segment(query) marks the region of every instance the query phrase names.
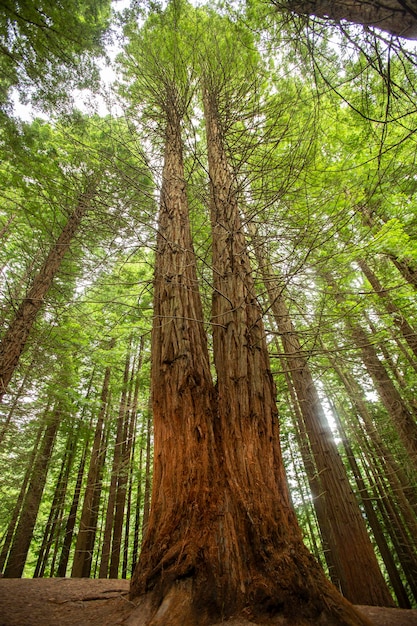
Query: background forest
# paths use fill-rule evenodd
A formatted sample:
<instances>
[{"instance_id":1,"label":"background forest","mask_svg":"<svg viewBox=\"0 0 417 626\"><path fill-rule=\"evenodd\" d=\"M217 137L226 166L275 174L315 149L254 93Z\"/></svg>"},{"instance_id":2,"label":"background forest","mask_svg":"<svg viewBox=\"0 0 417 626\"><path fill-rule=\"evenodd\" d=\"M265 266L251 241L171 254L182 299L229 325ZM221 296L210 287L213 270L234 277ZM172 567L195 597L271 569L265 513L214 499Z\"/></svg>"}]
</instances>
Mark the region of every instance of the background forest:
<instances>
[{"instance_id":1,"label":"background forest","mask_svg":"<svg viewBox=\"0 0 417 626\"><path fill-rule=\"evenodd\" d=\"M207 144L204 129L208 85L214 94L231 173L237 184L241 219L254 275L253 296L261 309L276 387L281 441L292 501L307 544L337 587L355 603L355 552L374 551L382 574L396 603L402 608L417 607L417 182L416 159L417 101L417 44L376 29L291 14L270 2L224 3L199 7L177 0L164 7L156 3L136 3L121 12L107 0L83 3L66 0L58 16L52 3L7 3L0 28L0 179L0 314L2 329L0 340L0 567L5 577L57 576L131 578L149 515L153 449L150 379L153 273L163 149L166 84L176 84L174 103L180 102L185 175L203 313L211 350L212 255ZM111 87L103 84L105 55L119 52L111 64L116 78ZM17 99L32 106L33 118L26 122L18 117ZM349 528L358 529L352 544Z\"/></svg>"}]
</instances>

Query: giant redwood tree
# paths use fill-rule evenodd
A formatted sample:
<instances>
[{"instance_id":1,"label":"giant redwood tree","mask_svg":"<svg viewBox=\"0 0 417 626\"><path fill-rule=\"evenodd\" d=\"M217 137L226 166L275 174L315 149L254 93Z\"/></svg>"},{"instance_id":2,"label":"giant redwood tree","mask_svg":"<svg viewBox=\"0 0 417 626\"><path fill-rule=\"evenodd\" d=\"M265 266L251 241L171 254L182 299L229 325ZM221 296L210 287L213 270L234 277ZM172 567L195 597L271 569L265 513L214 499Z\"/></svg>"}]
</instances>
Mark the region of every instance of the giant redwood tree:
<instances>
[{"instance_id":1,"label":"giant redwood tree","mask_svg":"<svg viewBox=\"0 0 417 626\"><path fill-rule=\"evenodd\" d=\"M106 264L117 246L151 245L150 230L155 228L151 386L154 424L153 438L148 420L142 549L138 555L141 497L137 498L134 533L129 536L131 495L124 515L127 481L130 494L137 455L129 459L135 409L127 359L123 384L119 360L107 366L98 410L95 434L81 443L78 475L72 483L74 499L61 509L69 514L58 572L63 575L71 563L73 576L89 576L97 562L100 521L104 530L101 575L118 575L123 521L125 525L123 573L127 570L127 544L134 537L134 568L130 597L138 607L129 620L129 625L203 626L236 617L250 619L252 623L366 625L366 621L333 587L303 543L284 471L285 448L280 441L286 422L281 425L276 406L277 392L268 352L275 328L267 329L261 299L271 295L270 310L277 316L298 406L303 406L302 434L309 425L311 445L315 449L316 491L326 490L333 509L327 509L332 532L338 536L344 594L354 602L390 604L390 599L352 492L318 397L300 339L304 327L311 333L318 297L314 294L305 322L292 324L284 301L278 302L269 263L282 264L288 278L300 250L299 275L310 278L322 241L326 264L336 248L314 233L320 230L319 210L325 214L332 199L322 177L315 178L316 186L308 185L295 155L304 153L315 172L323 161L312 145L294 152L305 127L286 100L289 123L277 114L282 98L262 62L249 29L208 9L195 10L184 0L171 0L165 10L152 2L149 18L126 25L127 44L121 61L126 80L122 89L130 102L128 143L139 154L136 130L146 133L146 144L160 175L159 215L147 214L143 193L136 194L137 210L125 213L125 188L142 187L137 169L123 166L102 177L104 183L91 200L97 210L102 203L107 207L93 223L114 237L96 270L116 288L84 294L99 308L110 301L119 319L121 270L109 277ZM246 242L248 215L243 212L244 203L257 204L251 215L263 220L269 209L284 236L273 241L274 259L261 259L266 287L252 271L253 242ZM48 460L66 444L57 422L47 429L24 508L39 506L41 492L34 483L47 479ZM138 334L136 301L122 331L105 305L100 318L100 333ZM393 527L392 542L400 545L403 535L395 499L385 498L381 479L381 498ZM67 341L83 357L97 342L97 333L87 332L83 342ZM18 541L12 551L16 575L21 574L25 561ZM308 86L296 92L298 101L303 97L304 120L311 115ZM23 516L26 554L36 516ZM152 506L148 508L151 439L154 447ZM121 397L118 428L111 421L115 389ZM97 240L91 233L83 260L88 268ZM108 474L112 474L106 520L102 501ZM299 305L315 287L300 281ZM295 244L286 260L280 252L293 235ZM85 371L65 394L84 388ZM100 163L114 160L111 149L100 151ZM94 217L88 207L81 219L85 230ZM91 323L95 318L89 305L81 318ZM115 439L113 465L105 449ZM302 492L303 505L293 496L295 506L308 507L308 495ZM266 58L270 38L259 41ZM129 279L136 285L140 277L135 267ZM341 242L340 226L335 223L335 240ZM150 201L153 209L153 188L145 185ZM304 183L306 211L299 197ZM14 220L3 223L4 238ZM115 145L127 138L113 135ZM383 467L376 457L371 468ZM14 318L10 306L4 319ZM61 543L55 541L54 561ZM40 407L42 394L33 399Z\"/></svg>"},{"instance_id":2,"label":"giant redwood tree","mask_svg":"<svg viewBox=\"0 0 417 626\"><path fill-rule=\"evenodd\" d=\"M165 124L164 157L155 270L152 381L154 424L154 476L151 513L142 551L132 580L131 597L138 598L143 624L180 626L206 624L234 615L282 615L297 623L360 624L366 623L326 579L324 573L306 549L289 498L279 444L275 392L270 370L260 310L256 302L239 214L236 191L222 142L216 94L208 81L204 81L204 99L210 180L210 202L215 244L213 252L215 298L213 312L215 362L218 378L216 388L212 381L188 215L187 188L184 173L181 122L186 110L186 91L193 73L187 67L187 18L183 3L171 3L162 18L154 19L130 46L131 61L130 72L139 87L149 89L152 79L154 104ZM143 72L141 49L155 63L151 72ZM165 62L164 73L157 73L155 46Z\"/></svg>"}]
</instances>

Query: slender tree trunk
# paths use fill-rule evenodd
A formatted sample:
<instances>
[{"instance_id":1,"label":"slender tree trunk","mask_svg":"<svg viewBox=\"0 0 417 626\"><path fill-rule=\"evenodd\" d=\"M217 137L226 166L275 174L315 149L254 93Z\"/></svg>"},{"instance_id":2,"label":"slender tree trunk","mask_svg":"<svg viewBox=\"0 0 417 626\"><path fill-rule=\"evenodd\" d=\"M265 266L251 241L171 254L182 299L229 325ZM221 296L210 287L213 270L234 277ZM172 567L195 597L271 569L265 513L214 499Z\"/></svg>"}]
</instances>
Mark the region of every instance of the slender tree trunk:
<instances>
[{"instance_id":1,"label":"slender tree trunk","mask_svg":"<svg viewBox=\"0 0 417 626\"><path fill-rule=\"evenodd\" d=\"M0 571L2 571L7 560L10 549L24 499L27 492L28 485L31 478L33 468L35 460L39 452L39 445L45 430L45 422L43 419L37 431L34 447L28 459L28 465L25 474L23 482L20 488L19 495L13 510L12 515L7 527L7 531L4 540L0 556ZM50 407L49 402L44 412L44 416L48 415Z\"/></svg>"},{"instance_id":2,"label":"slender tree trunk","mask_svg":"<svg viewBox=\"0 0 417 626\"><path fill-rule=\"evenodd\" d=\"M358 490L361 496L363 506L381 555L387 569L388 575L398 601L401 608L412 608L405 589L398 572L395 561L382 529L377 515L372 504L372 497L364 480L353 450L348 438L344 427L334 406L332 412L336 422L349 463L357 485Z\"/></svg>"},{"instance_id":3,"label":"slender tree trunk","mask_svg":"<svg viewBox=\"0 0 417 626\"><path fill-rule=\"evenodd\" d=\"M119 411L117 422L116 438L115 442L111 475L111 479L102 544L101 557L99 572L99 578L107 578L108 574L110 557L112 551L111 546L114 521L114 514L116 499L116 494L121 462L123 439L123 429L126 410L127 385L129 372L130 360L130 353L126 357L124 375L123 388L121 396Z\"/></svg>"},{"instance_id":4,"label":"slender tree trunk","mask_svg":"<svg viewBox=\"0 0 417 626\"><path fill-rule=\"evenodd\" d=\"M295 389L309 439L317 471L314 477L315 491L323 501L326 525L323 529L332 554L336 575L340 582L342 593L354 604L392 606L393 602L386 583L383 577L370 540L362 513L351 488L344 464L339 454L334 437L320 401L309 365L303 354L298 336L292 322L281 290L261 253L261 249L257 245L258 262L263 271L264 283L268 292L271 307L280 335L284 350L284 358Z\"/></svg>"},{"instance_id":5,"label":"slender tree trunk","mask_svg":"<svg viewBox=\"0 0 417 626\"><path fill-rule=\"evenodd\" d=\"M63 510L69 477L75 452L76 434L73 430L68 437L65 451L56 485L48 519L44 532L42 541L33 577L42 577L44 575L48 560L50 551Z\"/></svg>"},{"instance_id":6,"label":"slender tree trunk","mask_svg":"<svg viewBox=\"0 0 417 626\"><path fill-rule=\"evenodd\" d=\"M11 547L7 563L4 572L4 576L10 578L21 577L23 572L33 534L34 529L45 484L48 469L55 439L62 415L62 410L60 406L57 406L48 420L38 455L33 466L32 475L25 498L19 520Z\"/></svg>"},{"instance_id":7,"label":"slender tree trunk","mask_svg":"<svg viewBox=\"0 0 417 626\"><path fill-rule=\"evenodd\" d=\"M383 472L391 477L391 481L395 479L396 483L393 489L396 493L402 493L412 509L412 515L417 519L417 493L410 480L415 472L411 471L407 476L406 469L401 464L397 462L389 448L382 439L377 427L373 422L363 398L363 392L352 375L347 371L341 367L339 363L328 353L329 361L342 382L345 388L355 410L354 414L358 413L361 417L362 423L357 420L352 426L354 432L364 429L378 457L384 464ZM364 435L362 440L366 441Z\"/></svg>"},{"instance_id":8,"label":"slender tree trunk","mask_svg":"<svg viewBox=\"0 0 417 626\"><path fill-rule=\"evenodd\" d=\"M125 509L127 489L127 484L129 472L128 464L130 456L129 423L128 401L122 410L123 423L121 449L115 503L115 509L112 539L112 545L110 567L110 578L118 578L121 552L123 526L123 522L125 515ZM128 381L126 377L126 386Z\"/></svg>"},{"instance_id":9,"label":"slender tree trunk","mask_svg":"<svg viewBox=\"0 0 417 626\"><path fill-rule=\"evenodd\" d=\"M91 556L89 549L91 542L91 536L95 534L96 529L94 520L95 514L97 487L99 482L102 459L104 432L104 424L107 407L111 368L107 367L105 372L101 396L101 405L96 426L84 499L72 568L71 577L88 577L90 572L91 562Z\"/></svg>"},{"instance_id":10,"label":"slender tree trunk","mask_svg":"<svg viewBox=\"0 0 417 626\"><path fill-rule=\"evenodd\" d=\"M417 423L397 389L378 356L376 348L363 328L356 322L347 317L346 326L361 356L366 369L391 420L405 449L408 453L411 463L417 468ZM337 302L341 303L343 299L343 294L329 272L323 272L322 276L326 283L332 288Z\"/></svg>"},{"instance_id":11,"label":"slender tree trunk","mask_svg":"<svg viewBox=\"0 0 417 626\"><path fill-rule=\"evenodd\" d=\"M382 301L387 311L392 317L393 321L399 330L402 336L415 356L417 358L417 334L404 316L404 315L396 306L389 297L388 292L384 289L376 275L369 266L362 258L357 261L359 266L377 295Z\"/></svg>"},{"instance_id":12,"label":"slender tree trunk","mask_svg":"<svg viewBox=\"0 0 417 626\"><path fill-rule=\"evenodd\" d=\"M60 235L34 280L26 296L18 308L14 318L5 333L0 344L0 402L1 402L23 351L28 337L34 322L43 304L44 298L50 288L65 255L68 250L85 214L89 207L94 193L92 188L82 195L75 210L69 218Z\"/></svg>"},{"instance_id":13,"label":"slender tree trunk","mask_svg":"<svg viewBox=\"0 0 417 626\"><path fill-rule=\"evenodd\" d=\"M95 548L97 533L99 530L99 535L98 544L102 535L103 515L99 524L101 494L104 469L110 431L109 408L108 404L104 422L105 421L99 450L96 479L94 485L90 515L88 532L86 533L83 572L82 577L90 577L93 570L93 577L96 577L98 568L98 554Z\"/></svg>"},{"instance_id":14,"label":"slender tree trunk","mask_svg":"<svg viewBox=\"0 0 417 626\"><path fill-rule=\"evenodd\" d=\"M307 524L309 538L309 542L312 546L312 552L317 560L323 565L322 560L324 555L320 553L320 549L317 540L318 536L321 540L321 531L316 517L314 518L315 524L312 521L309 508L310 504L306 499L305 492L308 494L309 489L308 484L308 480L299 465L298 460L295 456L292 449L291 444L290 443L289 448L291 462L294 472L298 488L299 496L301 498L303 511L305 515Z\"/></svg>"},{"instance_id":15,"label":"slender tree trunk","mask_svg":"<svg viewBox=\"0 0 417 626\"><path fill-rule=\"evenodd\" d=\"M313 504L317 520L324 556L328 570L330 579L336 587L340 589L340 581L337 574L337 570L329 543L328 538L331 534L329 519L326 512L325 502L317 479L318 475L307 434L306 429L301 410L291 377L283 354L280 358L291 398L294 415L294 425L297 442L303 462L304 468L312 497Z\"/></svg>"},{"instance_id":16,"label":"slender tree trunk","mask_svg":"<svg viewBox=\"0 0 417 626\"><path fill-rule=\"evenodd\" d=\"M140 386L140 375L143 359L143 345L144 343L142 335L139 348L138 363L132 368L131 385L134 385L133 398L133 402L129 400L129 411L130 415L129 430L126 455L128 470L128 483L127 504L125 532L123 551L122 578L126 580L128 569L128 563L130 539L131 512L132 510L132 497L134 478L134 465L136 438L137 418L138 402ZM136 533L134 533L134 541L136 538Z\"/></svg>"},{"instance_id":17,"label":"slender tree trunk","mask_svg":"<svg viewBox=\"0 0 417 626\"><path fill-rule=\"evenodd\" d=\"M80 462L72 501L65 528L64 535L64 539L57 571L57 576L65 578L67 569L69 557L75 524L79 501L80 501L81 491L82 484L89 446L89 438L87 438Z\"/></svg>"},{"instance_id":18,"label":"slender tree trunk","mask_svg":"<svg viewBox=\"0 0 417 626\"><path fill-rule=\"evenodd\" d=\"M410 538L405 528L397 507L393 501L390 493L386 488L380 476L375 476L375 483L379 496L377 500L378 507L385 522L385 527L390 537L411 592L415 600L417 599L417 565L416 548L414 538Z\"/></svg>"},{"instance_id":19,"label":"slender tree trunk","mask_svg":"<svg viewBox=\"0 0 417 626\"><path fill-rule=\"evenodd\" d=\"M400 464L396 463L390 451L381 439L379 432L373 423L356 382L348 372L342 370L339 365L330 357L334 368L345 385L349 395L361 418L352 421L352 430L361 441L361 448L364 459L363 465L368 481L376 494L373 499L380 513L380 518L384 523L385 532L391 539L400 566L409 578L409 571L416 568L415 561L416 550L415 541L409 540L417 536L416 517L411 505L415 498L414 490L411 485ZM395 510L395 519L386 512L388 505L392 514ZM403 526L408 529L406 540L404 537ZM395 500L392 506L387 502L391 499ZM411 590L413 585L411 576L409 583ZM401 521L397 522L397 514L400 515ZM355 411L349 415L357 415ZM402 597L402 592L398 590Z\"/></svg>"},{"instance_id":20,"label":"slender tree trunk","mask_svg":"<svg viewBox=\"0 0 417 626\"><path fill-rule=\"evenodd\" d=\"M359 325L350 323L349 325L352 337L361 353L366 368L374 383L380 397L392 421L405 448L408 452L412 463L417 466L417 423L406 406L388 374L383 364L378 357L376 350L374 346L369 339L367 334Z\"/></svg>"},{"instance_id":21,"label":"slender tree trunk","mask_svg":"<svg viewBox=\"0 0 417 626\"><path fill-rule=\"evenodd\" d=\"M142 538L146 537L145 536L149 520L151 493L151 439L152 423L151 412L149 408L147 417L146 440L145 472L144 498L143 507L142 530Z\"/></svg>"},{"instance_id":22,"label":"slender tree trunk","mask_svg":"<svg viewBox=\"0 0 417 626\"><path fill-rule=\"evenodd\" d=\"M135 510L135 515L134 536L132 552L132 576L134 572L137 564L139 551L139 545L140 543L139 538L142 515L141 517L142 494L142 472L143 450L142 444L144 433L144 427L142 424L142 431L140 439L141 441L141 446L139 456L139 469L137 477L137 488Z\"/></svg>"}]
</instances>

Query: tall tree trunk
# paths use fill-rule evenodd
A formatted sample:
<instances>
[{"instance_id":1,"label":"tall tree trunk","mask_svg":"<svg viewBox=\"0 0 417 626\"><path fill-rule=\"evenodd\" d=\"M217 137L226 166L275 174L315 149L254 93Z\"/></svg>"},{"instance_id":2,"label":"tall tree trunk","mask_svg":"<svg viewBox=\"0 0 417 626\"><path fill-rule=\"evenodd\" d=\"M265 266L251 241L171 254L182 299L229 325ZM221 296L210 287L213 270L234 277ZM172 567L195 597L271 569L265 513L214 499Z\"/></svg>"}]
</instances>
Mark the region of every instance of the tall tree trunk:
<instances>
[{"instance_id":1,"label":"tall tree trunk","mask_svg":"<svg viewBox=\"0 0 417 626\"><path fill-rule=\"evenodd\" d=\"M217 519L218 475L217 460L213 454L215 447L213 428L216 420L215 392L211 377L208 353L196 272L196 263L191 238L183 165L180 117L174 103L168 103L163 174L160 205L154 285L154 319L152 335L152 397L154 428L154 466L151 509L139 561L132 578L131 596L139 596L155 588L155 602L158 593L172 593L174 597L186 591L179 586L172 586L175 580L190 577L208 561L207 549L211 550L213 546L207 544L207 537L212 531L212 522ZM206 567L205 576L213 577Z\"/></svg>"},{"instance_id":2,"label":"tall tree trunk","mask_svg":"<svg viewBox=\"0 0 417 626\"><path fill-rule=\"evenodd\" d=\"M408 453L412 464L417 468L417 424L412 414L397 389L379 357L374 344L362 326L352 319L346 318L346 326L361 356L366 369L390 418L405 449ZM321 276L333 291L336 301L342 304L344 296L330 272L324 271Z\"/></svg>"},{"instance_id":3,"label":"tall tree trunk","mask_svg":"<svg viewBox=\"0 0 417 626\"><path fill-rule=\"evenodd\" d=\"M120 459L118 473L118 477L115 501L111 556L109 574L110 578L118 578L119 574L119 566L121 553L123 522L125 515L125 510L127 487L129 472L128 464L130 457L130 444L129 429L130 415L128 410L129 400L121 411L123 419L122 437ZM126 378L126 386L128 382Z\"/></svg>"},{"instance_id":4,"label":"tall tree trunk","mask_svg":"<svg viewBox=\"0 0 417 626\"><path fill-rule=\"evenodd\" d=\"M408 409L387 372L383 364L378 357L377 352L363 328L357 324L348 323L352 337L361 353L366 368L374 383L380 397L392 421L405 448L408 452L412 462L417 468L417 425L413 416Z\"/></svg>"},{"instance_id":5,"label":"tall tree trunk","mask_svg":"<svg viewBox=\"0 0 417 626\"><path fill-rule=\"evenodd\" d=\"M67 569L70 552L75 525L78 507L80 499L82 485L89 446L90 438L88 437L85 443L78 469L75 487L70 509L65 527L63 543L57 571L57 576L65 578Z\"/></svg>"},{"instance_id":6,"label":"tall tree trunk","mask_svg":"<svg viewBox=\"0 0 417 626\"><path fill-rule=\"evenodd\" d=\"M320 486L317 479L317 470L314 462L311 448L301 410L291 377L283 354L280 354L280 359L290 394L294 417L294 424L296 439L303 463L312 498L322 545L323 553L331 581L340 589L340 581L337 575L336 567L329 544L328 538L331 534L330 524L326 511L325 501L320 490ZM282 351L280 345L278 350Z\"/></svg>"},{"instance_id":7,"label":"tall tree trunk","mask_svg":"<svg viewBox=\"0 0 417 626\"><path fill-rule=\"evenodd\" d=\"M141 520L143 516L141 516L142 494L142 472L143 450L142 444L144 433L144 424L142 424L142 430L140 438L141 444L139 455L139 469L137 475L137 487L135 509L134 537L132 551L132 568L131 572L133 576L137 564L139 551L140 539Z\"/></svg>"},{"instance_id":8,"label":"tall tree trunk","mask_svg":"<svg viewBox=\"0 0 417 626\"><path fill-rule=\"evenodd\" d=\"M50 550L54 540L59 522L62 516L67 489L69 476L71 470L76 447L76 434L73 429L68 436L59 474L54 491L54 496L51 505L50 511L44 532L33 577L43 577L49 557Z\"/></svg>"},{"instance_id":9,"label":"tall tree trunk","mask_svg":"<svg viewBox=\"0 0 417 626\"><path fill-rule=\"evenodd\" d=\"M365 26L372 26L386 31L397 36L413 39L417 38L417 4L415 0L374 0L370 1L346 0L272 0L273 4L281 8L285 7L301 15L313 15L337 22L344 20Z\"/></svg>"},{"instance_id":10,"label":"tall tree trunk","mask_svg":"<svg viewBox=\"0 0 417 626\"><path fill-rule=\"evenodd\" d=\"M22 484L20 488L19 494L12 513L11 518L8 524L0 555L0 571L3 571L4 566L7 561L8 556L19 518L19 517L32 473L35 460L38 455L40 442L45 430L45 420L42 419L37 431L35 442L31 453L28 460L28 464ZM50 405L48 403L43 414L44 417L49 414Z\"/></svg>"},{"instance_id":11,"label":"tall tree trunk","mask_svg":"<svg viewBox=\"0 0 417 626\"><path fill-rule=\"evenodd\" d=\"M341 367L339 362L329 353L327 357L344 386L355 410L352 414L361 416L361 423L358 419L352 426L353 432L365 431L378 457L384 466L382 470L385 475L390 476L390 481L395 480L395 485L393 485L393 489L397 494L401 493L412 509L411 513L417 520L417 492L410 479L414 474L411 468L406 468L394 458L391 450L382 439L377 427L373 421L363 397L363 392L352 374ZM366 442L365 435L361 438Z\"/></svg>"},{"instance_id":12,"label":"tall tree trunk","mask_svg":"<svg viewBox=\"0 0 417 626\"><path fill-rule=\"evenodd\" d=\"M324 501L325 515L329 532L325 535L332 553L337 576L343 593L350 601L356 604L392 606L393 602L377 561L366 527L362 513L351 488L343 462L339 454L334 437L325 414L307 361L303 355L299 339L291 320L282 293L270 273L265 271L264 280L269 295L271 307L282 340L287 367L293 382L309 439L317 471L315 472L316 491ZM258 258L261 267L266 270L267 266L264 258Z\"/></svg>"},{"instance_id":13,"label":"tall tree trunk","mask_svg":"<svg viewBox=\"0 0 417 626\"><path fill-rule=\"evenodd\" d=\"M0 402L1 402L17 365L36 317L43 304L44 298L50 288L65 255L68 250L85 214L90 206L94 191L93 187L81 195L77 206L69 218L60 235L34 280L24 299L18 308L14 317L3 337L0 344Z\"/></svg>"},{"instance_id":14,"label":"tall tree trunk","mask_svg":"<svg viewBox=\"0 0 417 626\"><path fill-rule=\"evenodd\" d=\"M126 459L128 475L127 509L126 514L125 532L123 550L122 578L127 579L130 538L131 515L132 509L132 496L134 480L134 462L136 438L137 418L137 414L140 385L140 375L143 359L143 350L144 340L141 336L138 358L138 362L132 369L131 379L130 383L131 387L129 395L129 412L130 416L129 425L128 439L126 447ZM134 530L134 543L136 540L136 527ZM133 401L132 398L132 386L134 387L133 392ZM136 510L135 512L135 523L136 521Z\"/></svg>"},{"instance_id":15,"label":"tall tree trunk","mask_svg":"<svg viewBox=\"0 0 417 626\"><path fill-rule=\"evenodd\" d=\"M103 440L105 436L104 425L108 399L111 368L108 366L105 372L101 394L101 404L96 426L87 480L80 522L71 574L71 577L88 577L90 573L91 563L91 555L89 551L91 544L91 536L95 535L96 530L95 523L95 514L97 487L100 477L100 472L102 464Z\"/></svg>"},{"instance_id":16,"label":"tall tree trunk","mask_svg":"<svg viewBox=\"0 0 417 626\"><path fill-rule=\"evenodd\" d=\"M364 480L355 455L340 418L334 406L333 405L332 411L349 463L357 485L358 490L361 495L362 502L366 515L387 570L388 575L398 601L400 607L405 608L411 608L411 605L397 569L394 557L388 544L382 529L380 522L372 504L372 496Z\"/></svg>"},{"instance_id":17,"label":"tall tree trunk","mask_svg":"<svg viewBox=\"0 0 417 626\"><path fill-rule=\"evenodd\" d=\"M219 416L215 426L224 475L223 519L217 530L216 544L221 546L222 601L234 611L248 604L263 613L268 605L273 612L280 604L284 614L297 597L308 595L303 610L311 619L316 611L321 612L319 594L334 595L328 607L339 602L339 597L303 544L288 492L279 441L275 386L272 378L261 310L257 300L237 198L237 184L227 160L215 89L206 84L203 93L210 182L210 208L212 228L213 297L212 313L214 358L217 374ZM349 610L340 597L340 621L356 619L354 614L342 616L344 610Z\"/></svg>"},{"instance_id":18,"label":"tall tree trunk","mask_svg":"<svg viewBox=\"0 0 417 626\"><path fill-rule=\"evenodd\" d=\"M348 372L343 370L329 353L329 357L335 370L345 385L352 402L356 409L361 419L355 419L356 411L348 412L352 422L351 429L360 443L361 450L364 457L363 467L369 483L377 494L372 497L380 512L380 519L384 521L385 534L390 536L400 565L409 580L409 585L412 591L413 584L409 574L410 569L416 571L416 554L415 537L417 537L416 520L416 515L412 508L416 500L415 493L408 476L404 475L404 468L396 462L390 450L382 440L377 428L373 423L362 397L362 393L355 380ZM388 501L393 500L393 505L389 504L390 511L395 513L395 519L389 517L387 511ZM409 536L405 540L403 527L409 530L404 533ZM410 477L414 476L411 471ZM398 589L401 596L403 593Z\"/></svg>"},{"instance_id":19,"label":"tall tree trunk","mask_svg":"<svg viewBox=\"0 0 417 626\"><path fill-rule=\"evenodd\" d=\"M390 298L388 292L384 289L376 275L364 259L359 259L357 262L359 266L377 295L382 300L387 311L392 317L393 321L401 333L402 336L412 351L415 357L417 357L417 333L411 326L408 321Z\"/></svg>"},{"instance_id":20,"label":"tall tree trunk","mask_svg":"<svg viewBox=\"0 0 417 626\"><path fill-rule=\"evenodd\" d=\"M146 445L145 468L145 475L144 496L143 507L142 530L142 540L145 536L149 520L151 500L151 449L152 445L151 441L152 429L152 421L151 412L149 408L146 423L147 423L146 432Z\"/></svg>"},{"instance_id":21,"label":"tall tree trunk","mask_svg":"<svg viewBox=\"0 0 417 626\"><path fill-rule=\"evenodd\" d=\"M9 554L7 564L4 571L4 576L11 578L21 577L23 572L28 553L30 546L42 496L44 490L49 464L56 435L61 419L62 413L62 409L58 404L52 414L47 420L47 424L39 451L32 470L32 475L24 501L14 537Z\"/></svg>"},{"instance_id":22,"label":"tall tree trunk","mask_svg":"<svg viewBox=\"0 0 417 626\"><path fill-rule=\"evenodd\" d=\"M110 420L109 418L110 404L108 404L106 413L104 426L99 450L96 479L95 478L88 530L85 539L85 546L83 570L82 577L96 577L98 568L98 555L95 546L97 533L99 533L98 544L102 535L103 515L99 524L100 507L103 476L110 431Z\"/></svg>"},{"instance_id":23,"label":"tall tree trunk","mask_svg":"<svg viewBox=\"0 0 417 626\"><path fill-rule=\"evenodd\" d=\"M114 513L115 507L117 486L120 470L123 440L123 430L126 407L127 387L130 362L130 353L126 357L123 385L117 422L116 437L115 441L110 485L102 544L100 565L99 570L99 578L108 578L109 565L111 550L112 534L114 522Z\"/></svg>"}]
</instances>

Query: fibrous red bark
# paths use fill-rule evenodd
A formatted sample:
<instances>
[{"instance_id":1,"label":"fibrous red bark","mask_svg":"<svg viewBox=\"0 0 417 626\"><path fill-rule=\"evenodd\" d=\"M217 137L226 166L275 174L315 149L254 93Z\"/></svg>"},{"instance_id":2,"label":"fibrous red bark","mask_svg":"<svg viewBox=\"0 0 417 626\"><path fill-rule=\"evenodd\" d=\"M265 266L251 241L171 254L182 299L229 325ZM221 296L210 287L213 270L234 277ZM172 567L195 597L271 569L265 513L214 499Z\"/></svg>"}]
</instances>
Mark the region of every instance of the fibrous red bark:
<instances>
[{"instance_id":1,"label":"fibrous red bark","mask_svg":"<svg viewBox=\"0 0 417 626\"><path fill-rule=\"evenodd\" d=\"M241 227L235 220L236 229L230 232L237 205L225 203L223 208L231 211L217 252L213 251L217 301L213 306L215 357L218 379L217 390L212 382L188 218L188 210L182 161L180 118L176 110L168 110L167 126L154 290L154 312L152 370L154 429L154 475L151 512L142 550L131 584L131 598L140 597L138 616L133 615L129 623L153 626L203 626L236 615L278 615L288 617L292 623L363 625L367 623L326 579L323 572L304 546L288 494L279 444L274 385L269 367L262 323L250 283ZM216 196L214 162L219 158L217 144L209 156L212 185L212 205L223 199ZM206 106L208 143L213 140L214 122Z\"/></svg>"}]
</instances>

